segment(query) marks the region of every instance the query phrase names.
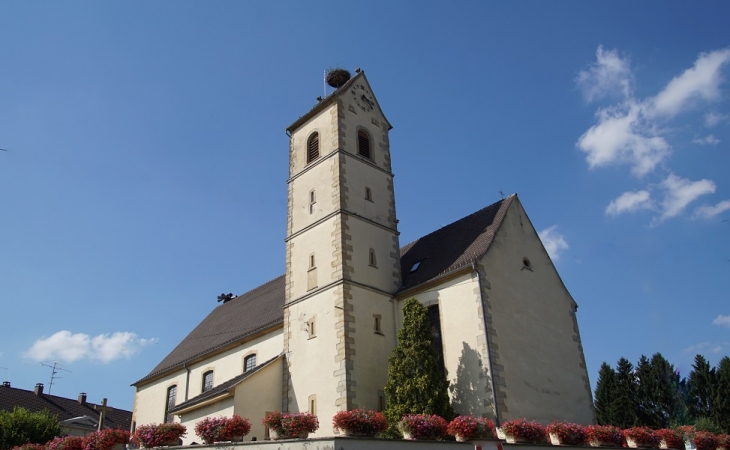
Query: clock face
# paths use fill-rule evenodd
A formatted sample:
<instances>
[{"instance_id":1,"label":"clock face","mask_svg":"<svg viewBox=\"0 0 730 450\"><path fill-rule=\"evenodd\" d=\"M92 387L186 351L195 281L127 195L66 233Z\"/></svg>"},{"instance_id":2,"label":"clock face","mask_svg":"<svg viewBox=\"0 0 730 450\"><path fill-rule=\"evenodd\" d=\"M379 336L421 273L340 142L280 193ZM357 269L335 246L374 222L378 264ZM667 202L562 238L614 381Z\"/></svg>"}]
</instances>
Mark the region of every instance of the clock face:
<instances>
[{"instance_id":1,"label":"clock face","mask_svg":"<svg viewBox=\"0 0 730 450\"><path fill-rule=\"evenodd\" d=\"M374 98L367 88L363 85L359 84L354 86L351 90L355 104L361 109L366 112L368 112L372 110L375 104Z\"/></svg>"}]
</instances>

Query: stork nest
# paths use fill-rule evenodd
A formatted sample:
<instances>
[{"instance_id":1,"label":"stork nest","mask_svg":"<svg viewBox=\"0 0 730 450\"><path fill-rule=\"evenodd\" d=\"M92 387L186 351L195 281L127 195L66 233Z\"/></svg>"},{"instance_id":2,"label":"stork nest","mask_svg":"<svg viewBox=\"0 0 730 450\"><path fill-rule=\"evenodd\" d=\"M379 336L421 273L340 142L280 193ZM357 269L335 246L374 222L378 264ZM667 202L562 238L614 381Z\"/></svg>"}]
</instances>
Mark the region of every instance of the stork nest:
<instances>
[{"instance_id":1,"label":"stork nest","mask_svg":"<svg viewBox=\"0 0 730 450\"><path fill-rule=\"evenodd\" d=\"M343 85L351 78L351 74L348 70L341 68L334 68L328 70L326 74L326 80L327 84L336 89Z\"/></svg>"}]
</instances>

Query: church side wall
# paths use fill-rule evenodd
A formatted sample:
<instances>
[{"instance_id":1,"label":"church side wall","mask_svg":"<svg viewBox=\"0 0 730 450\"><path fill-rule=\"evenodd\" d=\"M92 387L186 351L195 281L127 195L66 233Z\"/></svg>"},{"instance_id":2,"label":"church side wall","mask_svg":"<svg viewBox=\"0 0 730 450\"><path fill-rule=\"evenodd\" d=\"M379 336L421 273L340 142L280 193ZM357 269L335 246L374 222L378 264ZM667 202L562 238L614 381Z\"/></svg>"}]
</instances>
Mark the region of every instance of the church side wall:
<instances>
[{"instance_id":1,"label":"church side wall","mask_svg":"<svg viewBox=\"0 0 730 450\"><path fill-rule=\"evenodd\" d=\"M548 423L555 419L587 424L594 422L591 392L575 315L575 303L560 278L519 201L515 199L485 256L480 261L490 341L490 348L498 393L501 420L524 418ZM523 265L523 258L528 258L530 268Z\"/></svg>"},{"instance_id":2,"label":"church side wall","mask_svg":"<svg viewBox=\"0 0 730 450\"><path fill-rule=\"evenodd\" d=\"M281 401L282 369L283 359L279 359L250 377L236 387L235 394L235 406L234 413L248 419L252 426L249 435L245 436L244 441L249 441L255 436L259 442L265 439L265 428L262 422L268 412L280 411L281 407Z\"/></svg>"},{"instance_id":3,"label":"church side wall","mask_svg":"<svg viewBox=\"0 0 730 450\"><path fill-rule=\"evenodd\" d=\"M213 386L217 386L244 372L244 357L255 353L258 365L280 354L283 347L283 328L278 328L260 337L242 343L238 346L194 364L187 366L190 371L188 393L188 400L202 393L203 373L213 369ZM133 419L137 425L163 422L165 418L165 408L167 400L167 391L170 386L177 385L176 405L182 403L185 399L186 380L187 378L185 369L179 369L171 374L137 388L135 398L134 415Z\"/></svg>"},{"instance_id":4,"label":"church side wall","mask_svg":"<svg viewBox=\"0 0 730 450\"><path fill-rule=\"evenodd\" d=\"M494 418L493 401L486 352L483 343L485 338L478 287L479 283L474 272L469 272L461 276L449 280L426 291L412 295L427 307L438 305L440 316L442 340L444 352L444 360L450 385L449 389L452 405L457 414L464 415L484 416ZM398 328L401 329L403 319L402 310L404 298L398 302Z\"/></svg>"},{"instance_id":5,"label":"church side wall","mask_svg":"<svg viewBox=\"0 0 730 450\"><path fill-rule=\"evenodd\" d=\"M179 421L186 427L187 431L186 435L182 439L184 445L189 445L193 442L200 444L204 443L203 439L195 434L195 425L200 421L207 417L231 417L234 413L234 399L229 397L218 402L208 405L202 407L187 413L183 414Z\"/></svg>"}]
</instances>

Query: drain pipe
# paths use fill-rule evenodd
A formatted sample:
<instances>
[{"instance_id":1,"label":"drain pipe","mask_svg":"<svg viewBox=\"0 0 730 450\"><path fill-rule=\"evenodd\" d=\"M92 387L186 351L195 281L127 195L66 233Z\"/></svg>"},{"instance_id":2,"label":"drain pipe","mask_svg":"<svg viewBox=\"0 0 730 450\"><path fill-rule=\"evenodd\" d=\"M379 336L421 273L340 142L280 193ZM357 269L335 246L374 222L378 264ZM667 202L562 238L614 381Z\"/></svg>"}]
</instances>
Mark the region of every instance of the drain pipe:
<instances>
[{"instance_id":1,"label":"drain pipe","mask_svg":"<svg viewBox=\"0 0 730 450\"><path fill-rule=\"evenodd\" d=\"M487 351L487 357L489 372L491 376L490 384L493 397L495 417L495 423L496 427L500 427L500 420L496 388L494 380L494 374L491 355L490 346L489 334L487 326L486 311L482 291L482 287L481 276L477 270L474 262L472 262L472 270L477 276L480 303L482 306L482 317L485 335Z\"/></svg>"},{"instance_id":2,"label":"drain pipe","mask_svg":"<svg viewBox=\"0 0 730 450\"><path fill-rule=\"evenodd\" d=\"M186 381L185 392L184 401L188 401L189 387L190 370L187 364L187 362L184 363L184 368L186 371Z\"/></svg>"}]
</instances>

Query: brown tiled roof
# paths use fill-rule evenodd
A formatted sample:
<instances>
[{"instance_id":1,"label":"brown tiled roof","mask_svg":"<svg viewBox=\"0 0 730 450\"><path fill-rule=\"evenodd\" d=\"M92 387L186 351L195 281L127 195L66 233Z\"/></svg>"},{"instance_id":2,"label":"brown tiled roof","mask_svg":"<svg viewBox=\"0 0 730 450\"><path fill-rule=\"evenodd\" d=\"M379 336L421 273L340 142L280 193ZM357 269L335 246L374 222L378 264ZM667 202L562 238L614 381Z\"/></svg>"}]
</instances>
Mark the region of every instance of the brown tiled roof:
<instances>
[{"instance_id":1,"label":"brown tiled roof","mask_svg":"<svg viewBox=\"0 0 730 450\"><path fill-rule=\"evenodd\" d=\"M77 399L72 399L46 394L36 395L34 391L25 390L2 385L0 389L0 410L12 411L16 407L21 407L33 412L47 410L61 421L83 416L87 416L98 419L100 412L94 408L99 405L89 402L79 403ZM107 412L105 416L105 428L121 428L125 430L130 430L132 416L132 412L107 406Z\"/></svg>"},{"instance_id":2,"label":"brown tiled roof","mask_svg":"<svg viewBox=\"0 0 730 450\"><path fill-rule=\"evenodd\" d=\"M217 307L165 358L147 375L138 381L134 385L176 368L180 368L186 363L222 348L241 339L276 325L283 323L283 310L285 291L285 276L283 275L260 286ZM401 269L403 276L402 290L410 288L470 264L486 252L509 207L516 195L512 195L500 201L410 243L401 249ZM418 270L411 272L412 265L421 260Z\"/></svg>"},{"instance_id":3,"label":"brown tiled roof","mask_svg":"<svg viewBox=\"0 0 730 450\"><path fill-rule=\"evenodd\" d=\"M510 205L516 195L512 195L504 199L412 242L401 248L401 262L402 284L401 291L413 287L464 266L471 264L486 252ZM416 270L410 271L419 260L420 264Z\"/></svg>"},{"instance_id":4,"label":"brown tiled roof","mask_svg":"<svg viewBox=\"0 0 730 450\"><path fill-rule=\"evenodd\" d=\"M278 359L283 357L283 353L258 365L254 368L235 377L201 394L170 409L169 412L174 413L176 412L218 396L229 391L249 377L272 363Z\"/></svg>"},{"instance_id":5,"label":"brown tiled roof","mask_svg":"<svg viewBox=\"0 0 730 450\"><path fill-rule=\"evenodd\" d=\"M285 277L282 275L248 292L218 306L176 347L145 377L134 383L134 385L175 368L183 367L185 363L226 346L237 341L283 322L283 313Z\"/></svg>"}]
</instances>

